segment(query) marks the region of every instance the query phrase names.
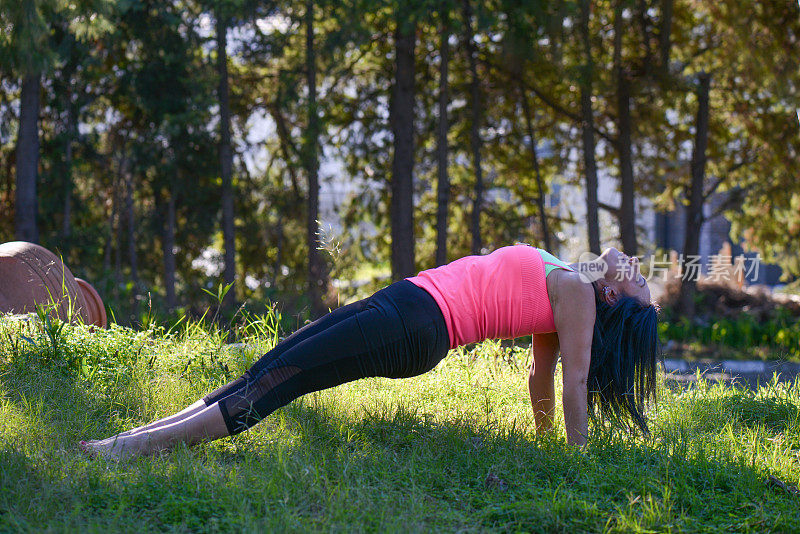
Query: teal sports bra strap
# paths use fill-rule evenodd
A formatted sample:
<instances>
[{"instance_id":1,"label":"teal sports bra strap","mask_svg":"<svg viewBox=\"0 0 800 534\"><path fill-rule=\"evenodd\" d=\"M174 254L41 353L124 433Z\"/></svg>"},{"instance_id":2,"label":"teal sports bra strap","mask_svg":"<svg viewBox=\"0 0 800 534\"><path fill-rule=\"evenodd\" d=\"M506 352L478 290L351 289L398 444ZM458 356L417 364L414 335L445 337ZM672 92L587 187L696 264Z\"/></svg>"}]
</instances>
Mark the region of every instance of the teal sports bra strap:
<instances>
[{"instance_id":1,"label":"teal sports bra strap","mask_svg":"<svg viewBox=\"0 0 800 534\"><path fill-rule=\"evenodd\" d=\"M543 260L545 268L545 276L549 275L552 270L559 268L571 271L575 271L572 267L548 252L542 249L537 249L539 252Z\"/></svg>"}]
</instances>

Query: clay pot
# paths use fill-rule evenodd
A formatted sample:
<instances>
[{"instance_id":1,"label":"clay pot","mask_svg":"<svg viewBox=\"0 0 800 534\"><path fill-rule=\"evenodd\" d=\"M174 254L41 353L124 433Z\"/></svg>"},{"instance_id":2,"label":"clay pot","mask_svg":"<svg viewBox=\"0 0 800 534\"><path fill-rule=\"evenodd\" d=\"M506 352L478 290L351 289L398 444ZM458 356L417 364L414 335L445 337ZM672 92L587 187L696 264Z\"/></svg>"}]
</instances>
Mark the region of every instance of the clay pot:
<instances>
[{"instance_id":1,"label":"clay pot","mask_svg":"<svg viewBox=\"0 0 800 534\"><path fill-rule=\"evenodd\" d=\"M24 314L35 313L37 304L47 306L54 305L54 311L60 319L91 324L104 328L107 326L107 317L103 303L97 292L88 282L74 277L70 271L55 254L36 244L18 241L0 244L0 313Z\"/></svg>"}]
</instances>

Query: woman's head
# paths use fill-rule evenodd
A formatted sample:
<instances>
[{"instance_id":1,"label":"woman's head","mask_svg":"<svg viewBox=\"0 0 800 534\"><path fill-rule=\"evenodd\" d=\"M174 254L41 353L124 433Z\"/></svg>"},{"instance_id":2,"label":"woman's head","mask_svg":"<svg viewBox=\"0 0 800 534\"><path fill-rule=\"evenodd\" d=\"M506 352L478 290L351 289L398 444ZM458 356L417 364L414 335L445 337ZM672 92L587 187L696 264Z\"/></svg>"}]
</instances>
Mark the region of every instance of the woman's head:
<instances>
[{"instance_id":1,"label":"woman's head","mask_svg":"<svg viewBox=\"0 0 800 534\"><path fill-rule=\"evenodd\" d=\"M609 264L605 276L594 283L596 294L596 318L593 337L591 361L588 379L589 405L598 407L602 416L618 421L625 420L629 417L643 432L647 434L647 423L643 413L645 405L650 399L655 400L656 376L656 367L660 352L657 327L657 307L650 300L650 293L646 282L640 273L637 259L628 257L615 249L607 249L601 257Z\"/></svg>"},{"instance_id":2,"label":"woman's head","mask_svg":"<svg viewBox=\"0 0 800 534\"><path fill-rule=\"evenodd\" d=\"M596 289L599 293L599 297L609 305L613 305L623 296L634 297L644 304L650 305L651 297L647 282L640 272L639 260L635 257L630 257L613 247L604 250L599 259L605 262L603 277L596 281Z\"/></svg>"}]
</instances>

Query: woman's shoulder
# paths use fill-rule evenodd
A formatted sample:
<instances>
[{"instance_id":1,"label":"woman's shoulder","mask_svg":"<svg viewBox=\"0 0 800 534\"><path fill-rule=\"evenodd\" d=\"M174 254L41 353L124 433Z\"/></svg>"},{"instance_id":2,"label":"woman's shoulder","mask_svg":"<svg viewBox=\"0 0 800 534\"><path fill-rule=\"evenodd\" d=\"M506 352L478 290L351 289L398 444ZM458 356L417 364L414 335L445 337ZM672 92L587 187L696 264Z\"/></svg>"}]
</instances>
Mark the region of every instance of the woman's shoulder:
<instances>
[{"instance_id":1,"label":"woman's shoulder","mask_svg":"<svg viewBox=\"0 0 800 534\"><path fill-rule=\"evenodd\" d=\"M550 291L550 282L553 278L554 293L550 295L555 329L559 332L569 332L571 337L580 334L590 335L596 320L596 310L594 289L592 285L583 281L578 273L570 271L561 270L548 278L548 291Z\"/></svg>"},{"instance_id":2,"label":"woman's shoulder","mask_svg":"<svg viewBox=\"0 0 800 534\"><path fill-rule=\"evenodd\" d=\"M577 272L570 270L563 270L559 269L547 278L547 288L551 298L551 302L554 307L554 314L556 311L555 306L565 306L569 309L576 309L589 307L593 312L595 308L594 303L595 295L593 285L589 282Z\"/></svg>"}]
</instances>

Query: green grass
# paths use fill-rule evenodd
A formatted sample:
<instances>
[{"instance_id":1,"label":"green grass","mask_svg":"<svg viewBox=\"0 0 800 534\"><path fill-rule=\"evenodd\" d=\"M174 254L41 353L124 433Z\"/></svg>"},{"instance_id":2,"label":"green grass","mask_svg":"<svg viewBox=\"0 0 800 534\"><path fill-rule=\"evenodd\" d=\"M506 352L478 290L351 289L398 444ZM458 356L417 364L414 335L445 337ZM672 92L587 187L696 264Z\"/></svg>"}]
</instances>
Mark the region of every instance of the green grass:
<instances>
[{"instance_id":1,"label":"green grass","mask_svg":"<svg viewBox=\"0 0 800 534\"><path fill-rule=\"evenodd\" d=\"M78 440L106 436L178 410L244 369L253 358L273 342L265 329L253 328L239 333L253 348L245 351L221 349L223 337L196 324L168 333L155 327L141 333L117 327L91 334L86 327L66 327L53 339L38 324L0 320L0 532L13 531L403 531L800 531L800 496L791 492L800 477L800 384L770 386L751 392L702 383L691 390L674 392L662 388L660 402L651 414L653 439L631 438L597 424L590 445L583 453L566 445L563 432L536 438L526 389L527 351L487 342L470 351L454 351L432 372L410 380L366 379L306 397L277 412L247 433L210 444L119 464L85 459L74 446Z\"/></svg>"}]
</instances>

